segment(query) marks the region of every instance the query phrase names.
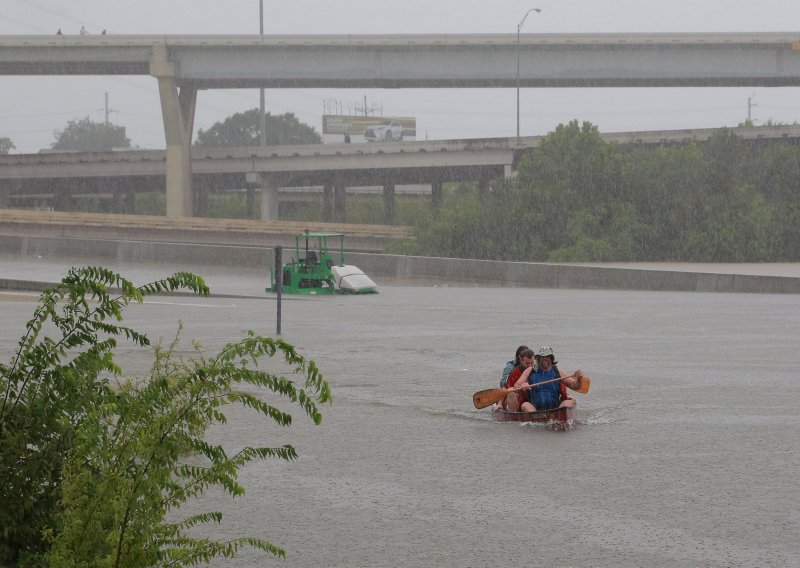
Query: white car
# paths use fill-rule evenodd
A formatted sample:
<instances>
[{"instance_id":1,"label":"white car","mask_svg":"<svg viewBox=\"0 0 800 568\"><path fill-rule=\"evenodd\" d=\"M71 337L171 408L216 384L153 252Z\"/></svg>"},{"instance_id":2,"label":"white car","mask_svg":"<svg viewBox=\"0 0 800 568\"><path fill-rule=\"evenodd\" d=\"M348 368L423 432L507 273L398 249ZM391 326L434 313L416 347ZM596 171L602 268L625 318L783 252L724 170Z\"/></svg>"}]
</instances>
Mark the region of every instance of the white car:
<instances>
[{"instance_id":1,"label":"white car","mask_svg":"<svg viewBox=\"0 0 800 568\"><path fill-rule=\"evenodd\" d=\"M396 120L385 120L379 124L368 126L364 132L364 138L368 141L399 140L403 140L403 126Z\"/></svg>"}]
</instances>

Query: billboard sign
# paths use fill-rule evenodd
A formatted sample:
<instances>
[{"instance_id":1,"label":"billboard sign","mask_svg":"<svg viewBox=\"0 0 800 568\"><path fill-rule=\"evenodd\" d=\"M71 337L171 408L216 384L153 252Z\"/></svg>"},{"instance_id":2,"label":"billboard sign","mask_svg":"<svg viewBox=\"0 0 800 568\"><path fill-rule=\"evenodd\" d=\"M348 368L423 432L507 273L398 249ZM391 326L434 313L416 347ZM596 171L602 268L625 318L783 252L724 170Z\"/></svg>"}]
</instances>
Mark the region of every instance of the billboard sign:
<instances>
[{"instance_id":1,"label":"billboard sign","mask_svg":"<svg viewBox=\"0 0 800 568\"><path fill-rule=\"evenodd\" d=\"M368 116L341 115L323 115L322 122L322 135L330 134L362 136L369 140L401 140L405 138L416 138L416 117Z\"/></svg>"}]
</instances>

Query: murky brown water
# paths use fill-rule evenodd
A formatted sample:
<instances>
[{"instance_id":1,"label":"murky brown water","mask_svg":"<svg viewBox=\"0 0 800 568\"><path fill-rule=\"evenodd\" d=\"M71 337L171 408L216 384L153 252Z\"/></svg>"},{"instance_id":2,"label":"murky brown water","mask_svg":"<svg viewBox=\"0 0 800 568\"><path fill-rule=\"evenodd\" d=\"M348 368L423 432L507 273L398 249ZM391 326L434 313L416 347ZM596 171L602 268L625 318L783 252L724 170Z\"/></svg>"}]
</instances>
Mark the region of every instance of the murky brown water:
<instances>
[{"instance_id":1,"label":"murky brown water","mask_svg":"<svg viewBox=\"0 0 800 568\"><path fill-rule=\"evenodd\" d=\"M800 328L800 296L382 286L377 296L288 299L283 305L283 337L316 360L332 385L334 398L318 428L299 417L290 429L280 431L243 413L230 413L230 425L213 433L233 448L248 443L295 444L301 457L297 463L269 462L251 465L241 475L248 494L234 501L223 495L209 495L190 512L220 508L226 516L215 537L262 536L288 551L282 566L441 566L542 565L561 567L709 567L796 566L800 551L800 490L796 480L800 465L800 383L797 369ZM579 425L562 434L531 425L492 423L489 413L472 408L471 393L496 385L501 367L519 343L552 345L563 369L583 368L592 378L592 392L579 396ZM129 309L127 323L168 339L182 319L186 338L197 337L211 350L251 329L269 336L275 331L275 304L271 301L230 298L200 300L171 298ZM26 302L0 302L0 356L6 360L33 306ZM125 348L119 358L130 372L144 371L150 359ZM261 286L252 277L226 277L232 291ZM233 565L250 567L269 563L246 550Z\"/></svg>"}]
</instances>

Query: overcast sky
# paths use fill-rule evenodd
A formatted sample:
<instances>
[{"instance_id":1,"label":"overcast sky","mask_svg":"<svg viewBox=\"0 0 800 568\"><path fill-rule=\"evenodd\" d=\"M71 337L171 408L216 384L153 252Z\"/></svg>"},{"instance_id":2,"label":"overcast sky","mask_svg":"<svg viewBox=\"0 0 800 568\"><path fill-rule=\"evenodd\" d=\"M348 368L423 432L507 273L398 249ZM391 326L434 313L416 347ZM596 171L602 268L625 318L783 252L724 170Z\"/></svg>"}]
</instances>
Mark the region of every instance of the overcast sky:
<instances>
[{"instance_id":1,"label":"overcast sky","mask_svg":"<svg viewBox=\"0 0 800 568\"><path fill-rule=\"evenodd\" d=\"M264 0L264 34L318 34L515 33L519 21L531 6L543 9L526 20L522 33L703 32L797 32L800 41L800 0L538 0ZM748 97L753 97L752 117L757 121L800 122L800 88L646 88L607 89L523 89L521 96L521 134L530 135L546 134L559 124L574 119L592 121L603 132L733 126L746 119ZM0 77L0 137L10 137L16 146L15 152L32 153L49 146L67 122L88 116L99 122L104 120L106 92L111 122L125 127L134 145L144 148L164 148L164 136L156 83L152 77ZM0 0L0 35L48 35L60 28L65 34L77 34L83 25L94 35L106 29L108 34L258 34L259 0ZM275 114L291 112L320 132L325 100L334 99L346 109L364 101L383 109L383 115L417 117L417 139L512 136L516 133L516 106L514 89L472 90L285 89L267 91L267 110ZM229 115L259 106L258 89L201 91L198 95L195 128L206 129Z\"/></svg>"}]
</instances>

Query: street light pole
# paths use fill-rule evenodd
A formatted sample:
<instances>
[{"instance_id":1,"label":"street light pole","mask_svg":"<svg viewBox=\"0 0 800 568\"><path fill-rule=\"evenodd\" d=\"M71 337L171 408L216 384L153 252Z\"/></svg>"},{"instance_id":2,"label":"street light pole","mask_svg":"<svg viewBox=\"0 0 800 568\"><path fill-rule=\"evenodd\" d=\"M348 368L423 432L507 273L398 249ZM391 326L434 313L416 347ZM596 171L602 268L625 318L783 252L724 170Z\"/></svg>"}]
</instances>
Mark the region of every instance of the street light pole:
<instances>
[{"instance_id":1,"label":"street light pole","mask_svg":"<svg viewBox=\"0 0 800 568\"><path fill-rule=\"evenodd\" d=\"M517 144L519 144L520 134L520 51L519 46L520 36L520 32L529 14L532 12L540 13L542 9L534 8L530 8L524 15L517 27L516 46L516 132Z\"/></svg>"},{"instance_id":2,"label":"street light pole","mask_svg":"<svg viewBox=\"0 0 800 568\"><path fill-rule=\"evenodd\" d=\"M260 89L260 113L259 117L260 133L260 147L266 147L266 128L265 105L265 91L262 86ZM263 0L259 0L259 9L260 34L263 39Z\"/></svg>"}]
</instances>

